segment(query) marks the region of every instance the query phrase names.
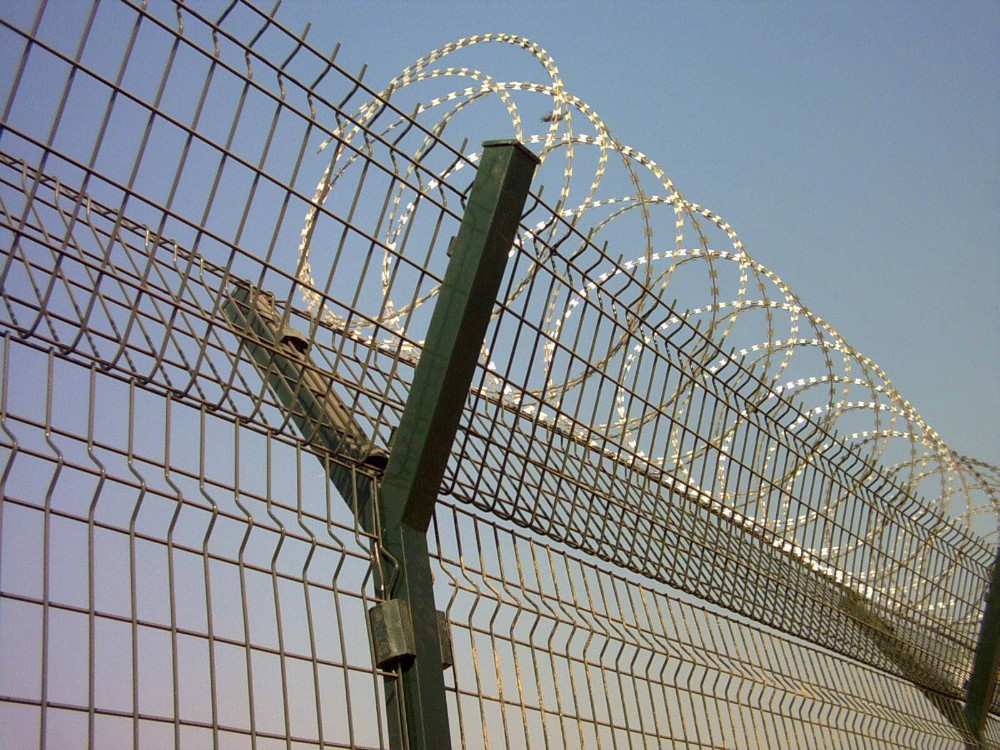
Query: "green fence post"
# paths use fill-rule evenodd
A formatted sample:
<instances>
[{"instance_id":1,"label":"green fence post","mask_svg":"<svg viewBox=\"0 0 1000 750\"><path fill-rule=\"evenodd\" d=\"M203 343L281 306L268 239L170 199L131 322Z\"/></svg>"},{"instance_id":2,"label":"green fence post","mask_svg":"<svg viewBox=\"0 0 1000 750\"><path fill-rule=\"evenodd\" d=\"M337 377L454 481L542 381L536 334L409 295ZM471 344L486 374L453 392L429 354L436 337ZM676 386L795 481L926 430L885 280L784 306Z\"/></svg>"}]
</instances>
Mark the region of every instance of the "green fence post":
<instances>
[{"instance_id":1,"label":"green fence post","mask_svg":"<svg viewBox=\"0 0 1000 750\"><path fill-rule=\"evenodd\" d=\"M408 747L412 750L441 750L451 747L437 613L435 609L426 534L497 294L538 159L528 148L514 141L484 142L484 151L435 307L404 411L396 433L380 491L381 545L400 564L392 598L407 602L412 620L415 657L400 661L400 680L388 690L387 699L405 718Z\"/></svg>"},{"instance_id":2,"label":"green fence post","mask_svg":"<svg viewBox=\"0 0 1000 750\"><path fill-rule=\"evenodd\" d=\"M376 496L381 528L373 529L366 507L373 494L371 480L356 481L351 471L332 462L325 462L328 476L348 502L356 489L360 524L368 532L377 534L381 546L399 568L375 573L392 587L385 602L370 612L377 665L398 674L385 680L392 750L446 750L451 746L443 672L448 654L442 654L442 642L448 640L435 605L426 534L489 321L538 160L525 145L512 141L487 141L433 313L387 464L384 456L372 454L366 436L310 362L307 338L283 325L268 293L241 285L236 287L222 309L242 337L255 365L308 442L315 442L330 452L385 472Z\"/></svg>"}]
</instances>

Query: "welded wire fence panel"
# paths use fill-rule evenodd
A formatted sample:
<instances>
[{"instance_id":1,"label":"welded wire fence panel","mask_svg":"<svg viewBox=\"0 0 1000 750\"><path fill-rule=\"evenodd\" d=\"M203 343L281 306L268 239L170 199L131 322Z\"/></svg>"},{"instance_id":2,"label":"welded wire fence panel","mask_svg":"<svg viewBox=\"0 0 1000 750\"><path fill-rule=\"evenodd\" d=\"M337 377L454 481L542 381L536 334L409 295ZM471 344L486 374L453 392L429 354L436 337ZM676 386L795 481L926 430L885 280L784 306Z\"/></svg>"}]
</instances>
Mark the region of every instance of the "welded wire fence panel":
<instances>
[{"instance_id":1,"label":"welded wire fence panel","mask_svg":"<svg viewBox=\"0 0 1000 750\"><path fill-rule=\"evenodd\" d=\"M628 312L614 309L636 281L625 277L611 295L588 299L563 280L577 276L581 288L594 283L576 267L555 270L538 270L535 279L543 300L557 308L557 315L576 318L573 332L535 325L520 300L504 308L489 343L511 340L518 343L494 370L485 366L455 468L453 493L469 502L618 565L726 605L740 613L897 672L899 649L909 650L924 683L957 694L968 674L993 549L934 513L878 469L862 462L841 440L806 420L802 408L783 399L719 352L698 331L678 325L667 333L646 322L627 323ZM597 369L560 338L603 329L618 351L599 354L607 369ZM510 389L520 363L548 347L547 386L534 392ZM667 306L650 303L652 320L666 320L673 314ZM708 351L707 362L686 360L686 353L698 346ZM668 455L650 456L657 443L671 447ZM490 449L494 443L507 446L502 455Z\"/></svg>"},{"instance_id":2,"label":"welded wire fence panel","mask_svg":"<svg viewBox=\"0 0 1000 750\"><path fill-rule=\"evenodd\" d=\"M339 497L334 497L313 456L271 433L251 431L215 414L106 376L98 366L71 366L54 355L18 344L8 336L3 342L3 444L5 457L3 523L3 731L5 747L286 747L286 737L309 747L381 747L381 681L373 668L365 624L370 590L370 547Z\"/></svg>"},{"instance_id":3,"label":"welded wire fence panel","mask_svg":"<svg viewBox=\"0 0 1000 750\"><path fill-rule=\"evenodd\" d=\"M770 631L626 575L616 574L561 547L514 532L456 506L441 508L436 521L439 575L453 630L455 652L453 713L461 747L632 748L689 747L963 747L963 736L953 724L961 704L947 698L926 695L908 681Z\"/></svg>"},{"instance_id":4,"label":"welded wire fence panel","mask_svg":"<svg viewBox=\"0 0 1000 750\"><path fill-rule=\"evenodd\" d=\"M358 517L360 488L378 477L364 457L391 448L484 139L515 136L542 157L452 454L431 538L437 604L449 621L456 661L445 677L455 747L962 747L961 706L996 548L999 471L953 452L870 362L750 255L728 223L682 196L649 157L617 143L591 108L567 93L548 54L527 40L501 35L471 37L427 55L378 91L336 64L336 51L284 26L279 12L241 1L222 5L124 2L7 4L0 13L0 186L2 386L0 393L0 746L116 747L387 747L384 681L395 674L375 667L366 611L390 595L372 569L392 565ZM302 383L342 410L360 437L335 452L321 445L266 383L245 331L226 315L239 293L258 294L305 353ZM486 44L503 45L530 68L487 77L467 62ZM327 478L331 465L354 476L355 491L338 492ZM997 741L997 695L986 734Z\"/></svg>"}]
</instances>

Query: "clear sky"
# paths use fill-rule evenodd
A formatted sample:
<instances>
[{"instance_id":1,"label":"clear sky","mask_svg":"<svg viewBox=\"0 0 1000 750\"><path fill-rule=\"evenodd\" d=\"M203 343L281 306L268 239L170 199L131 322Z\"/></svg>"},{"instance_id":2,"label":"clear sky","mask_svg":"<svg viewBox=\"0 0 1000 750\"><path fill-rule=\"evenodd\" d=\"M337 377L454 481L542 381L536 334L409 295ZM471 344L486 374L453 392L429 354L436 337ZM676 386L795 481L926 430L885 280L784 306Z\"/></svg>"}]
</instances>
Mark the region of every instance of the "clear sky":
<instances>
[{"instance_id":1,"label":"clear sky","mask_svg":"<svg viewBox=\"0 0 1000 750\"><path fill-rule=\"evenodd\" d=\"M553 55L568 90L591 104L620 141L652 156L671 176L685 196L719 213L736 228L753 256L783 277L813 311L833 324L854 347L880 364L899 390L957 451L1000 465L1000 143L1000 4L994 2L882 3L497 3L312 2L289 0L278 15L295 30L312 20L311 41L323 50L341 41L339 63L353 70L368 62L367 83L377 88L429 50L473 33L502 32L530 37Z\"/></svg>"}]
</instances>

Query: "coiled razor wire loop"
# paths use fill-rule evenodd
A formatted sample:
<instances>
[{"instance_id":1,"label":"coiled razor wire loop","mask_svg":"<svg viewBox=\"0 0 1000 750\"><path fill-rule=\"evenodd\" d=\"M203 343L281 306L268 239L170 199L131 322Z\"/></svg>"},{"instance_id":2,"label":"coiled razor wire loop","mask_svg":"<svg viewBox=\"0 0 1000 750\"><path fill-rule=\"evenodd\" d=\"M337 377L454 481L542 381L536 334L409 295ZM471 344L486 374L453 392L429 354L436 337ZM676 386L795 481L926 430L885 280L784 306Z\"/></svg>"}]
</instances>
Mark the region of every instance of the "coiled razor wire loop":
<instances>
[{"instance_id":1,"label":"coiled razor wire loop","mask_svg":"<svg viewBox=\"0 0 1000 750\"><path fill-rule=\"evenodd\" d=\"M538 370L547 373L544 386L534 388L488 377L478 395L566 431L584 444L602 450L605 457L631 465L641 461L672 476L693 500L715 507L738 524L765 528L805 564L853 585L863 593L889 589L898 598L901 582L889 566L845 573L837 563L863 545L875 543L893 516L889 513L847 543L836 545L825 529L823 544L807 546L796 540L820 517L831 517L850 496L846 492L796 514L788 512L793 488L812 458L829 448L835 433L866 463L877 466L906 493L926 497L940 510L995 546L1000 525L1000 469L956 453L899 393L880 366L851 347L834 327L809 310L778 275L750 256L734 229L718 214L686 198L652 158L618 142L591 106L566 91L553 59L530 40L503 33L467 37L437 49L408 67L319 147L333 149L304 222L299 248L298 275L306 307L327 326L369 345L394 349L397 356L415 362L420 344L403 340L408 315L436 295L437 287L398 306L391 293L392 253L416 215L420 201L406 185L414 179L427 194L453 182L457 173L478 161L480 153L471 152L425 184L414 166L464 110L497 98L509 116L514 137L538 152L543 166L562 160L558 198L552 213L520 233L514 249L533 258L505 301L507 306L526 293L541 266L558 273L552 256L568 226L588 229L587 243L601 239L637 217L640 232L614 236L614 244L632 257L588 280L572 269L561 272L570 298L551 293L542 324L544 337ZM314 232L319 211L336 184L362 165L372 147L369 134L393 97L436 80L470 83L419 102L412 117L423 119L430 131L400 177L385 223L381 308L374 318L346 320L331 310L316 291L312 264L324 251ZM754 412L766 411L780 397L804 404L803 415L784 429L791 434L810 424L809 452L778 467L777 443L755 457L754 479L741 489L725 480L735 443ZM690 364L704 368L663 394L662 402L638 411L623 383L635 375L644 351L692 324L715 346L689 348ZM560 346L572 349L574 316L581 304L615 305L612 284L625 281L641 284L645 292L630 306L623 329L574 372L557 381L551 364ZM696 408L704 378L716 375L733 359L752 371L761 383L744 410L716 423L705 445L685 448L679 423ZM471 67L432 67L449 56L487 43L515 46L535 59L547 76L546 82L502 81ZM582 426L543 406L581 389L598 374L618 379L613 420ZM948 603L925 601L931 588L949 575L947 570L914 577L909 596L918 608L946 611L950 622L973 617L975 613L950 611ZM674 421L661 450L640 444L639 430L669 413ZM520 99L545 98L544 132L527 132ZM922 547L915 538L893 553L894 564L920 571ZM643 324L644 313L654 304L662 304L680 289L685 298L670 306L671 316L652 327ZM710 495L692 467L710 451L715 458L713 487L731 488ZM582 200L571 200L579 184L574 167L596 150L596 169L584 184ZM621 163L630 188L627 194L608 194L611 166ZM654 231L664 210L672 217L672 241ZM769 475L783 508L763 507L762 499L776 496L761 486ZM384 137L408 127L409 118L400 117L380 131ZM690 290L696 271L703 271L708 283L697 298ZM400 337L376 341L375 328L397 332ZM491 372L496 369L486 348L481 361ZM713 246L708 233L715 231L727 250Z\"/></svg>"}]
</instances>

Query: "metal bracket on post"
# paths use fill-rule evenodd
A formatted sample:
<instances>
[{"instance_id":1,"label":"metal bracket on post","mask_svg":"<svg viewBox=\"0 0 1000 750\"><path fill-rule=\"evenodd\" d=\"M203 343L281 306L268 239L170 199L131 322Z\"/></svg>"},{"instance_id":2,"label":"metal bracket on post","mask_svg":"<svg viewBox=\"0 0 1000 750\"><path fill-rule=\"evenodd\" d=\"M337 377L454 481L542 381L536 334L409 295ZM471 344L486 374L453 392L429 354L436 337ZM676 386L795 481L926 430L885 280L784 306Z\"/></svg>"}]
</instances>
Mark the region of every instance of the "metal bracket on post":
<instances>
[{"instance_id":1,"label":"metal bracket on post","mask_svg":"<svg viewBox=\"0 0 1000 750\"><path fill-rule=\"evenodd\" d=\"M390 669L400 660L414 657L416 653L409 604L405 600L389 599L369 609L369 620L374 643L376 666L385 669Z\"/></svg>"},{"instance_id":2,"label":"metal bracket on post","mask_svg":"<svg viewBox=\"0 0 1000 750\"><path fill-rule=\"evenodd\" d=\"M368 609L369 621L372 634L376 666L385 669L392 669L400 660L415 657L415 645L409 605L405 600L389 599ZM445 613L437 610L438 629L442 669L447 670L453 666L454 660L450 633Z\"/></svg>"}]
</instances>

